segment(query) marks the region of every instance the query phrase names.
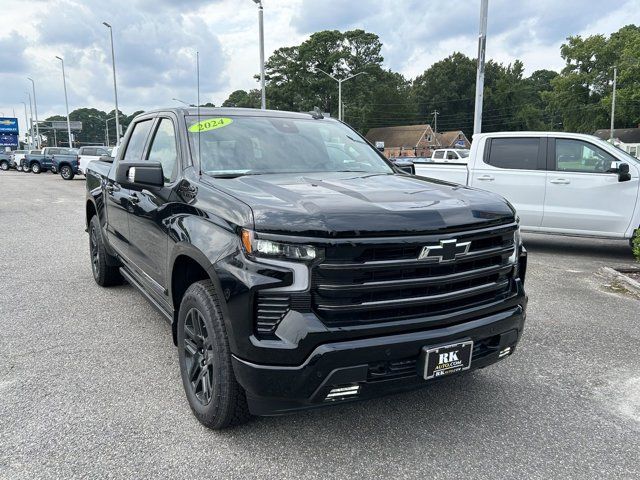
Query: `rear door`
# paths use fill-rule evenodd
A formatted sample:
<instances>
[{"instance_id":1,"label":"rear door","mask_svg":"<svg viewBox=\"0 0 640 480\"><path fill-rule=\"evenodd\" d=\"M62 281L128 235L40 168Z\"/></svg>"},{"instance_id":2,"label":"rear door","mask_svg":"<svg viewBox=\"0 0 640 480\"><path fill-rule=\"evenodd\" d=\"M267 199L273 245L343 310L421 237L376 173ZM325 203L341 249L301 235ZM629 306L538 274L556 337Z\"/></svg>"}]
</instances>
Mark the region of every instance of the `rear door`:
<instances>
[{"instance_id":1,"label":"rear door","mask_svg":"<svg viewBox=\"0 0 640 480\"><path fill-rule=\"evenodd\" d=\"M620 182L617 173L608 173L612 161L621 161L595 144L581 139L563 138L550 138L549 169L543 226L545 230L577 234L620 237L624 236L632 218L638 191L638 174L634 167L630 168L632 176L630 181Z\"/></svg>"},{"instance_id":2,"label":"rear door","mask_svg":"<svg viewBox=\"0 0 640 480\"><path fill-rule=\"evenodd\" d=\"M118 163L123 160L128 161L140 161L143 155L154 120L152 116L151 118L142 119L135 124L122 150L122 154L115 159L106 182L105 189L107 216L107 235L110 243L125 260L129 259L130 253L129 216L133 211L136 199L132 199L130 190L116 182L115 175Z\"/></svg>"},{"instance_id":3,"label":"rear door","mask_svg":"<svg viewBox=\"0 0 640 480\"><path fill-rule=\"evenodd\" d=\"M178 168L180 153L177 131L177 118L168 114L159 116L153 129L150 141L142 160L160 162L163 168L164 184L163 188L144 188L131 193L131 197L134 201L129 219L130 239L131 243L130 248L131 259L134 264L143 271L147 279L153 280L152 285L160 294L164 294L166 290L168 243L168 227L165 220L172 214L168 204L177 198L174 190L177 188Z\"/></svg>"},{"instance_id":4,"label":"rear door","mask_svg":"<svg viewBox=\"0 0 640 480\"><path fill-rule=\"evenodd\" d=\"M542 223L546 185L546 150L547 140L546 136L524 136L522 137L507 137L485 138L484 148L478 148L478 155L482 156L475 159L473 169L470 175L470 185L482 189L500 194L512 203L516 209L523 227L531 229L539 229Z\"/></svg>"}]
</instances>

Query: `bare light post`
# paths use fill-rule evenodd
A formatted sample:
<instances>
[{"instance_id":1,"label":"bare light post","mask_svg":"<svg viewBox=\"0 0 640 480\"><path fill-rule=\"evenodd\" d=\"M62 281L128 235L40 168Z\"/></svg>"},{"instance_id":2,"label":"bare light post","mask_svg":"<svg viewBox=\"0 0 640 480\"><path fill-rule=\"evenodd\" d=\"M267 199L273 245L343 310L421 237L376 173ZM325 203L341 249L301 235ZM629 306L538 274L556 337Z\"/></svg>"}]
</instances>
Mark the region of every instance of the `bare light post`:
<instances>
[{"instance_id":1,"label":"bare light post","mask_svg":"<svg viewBox=\"0 0 640 480\"><path fill-rule=\"evenodd\" d=\"M34 141L33 120L33 113L31 97L30 93L28 91L24 93L26 93L29 99L30 115L30 122L29 127L30 125L31 142L33 148L34 145ZM36 145L38 145L37 142Z\"/></svg>"},{"instance_id":2,"label":"bare light post","mask_svg":"<svg viewBox=\"0 0 640 480\"><path fill-rule=\"evenodd\" d=\"M116 146L118 146L120 141L120 130L119 115L118 104L117 87L116 76L115 55L113 39L113 35L112 26L106 22L102 23L108 28L110 33L111 53L112 58L113 80L114 86L115 108L116 132Z\"/></svg>"},{"instance_id":3,"label":"bare light post","mask_svg":"<svg viewBox=\"0 0 640 480\"><path fill-rule=\"evenodd\" d=\"M25 140L27 140L27 133L29 123L28 118L27 111L26 102L22 101L21 104L22 102L24 106L25 124ZM29 137L27 144L28 151L32 149L31 143L32 139L30 138Z\"/></svg>"},{"instance_id":4,"label":"bare light post","mask_svg":"<svg viewBox=\"0 0 640 480\"><path fill-rule=\"evenodd\" d=\"M474 127L473 134L481 133L482 127L483 94L484 86L485 63L486 45L487 24L488 10L488 0L481 0L480 21L478 44L477 75L476 80L476 93L474 119Z\"/></svg>"},{"instance_id":5,"label":"bare light post","mask_svg":"<svg viewBox=\"0 0 640 480\"><path fill-rule=\"evenodd\" d=\"M55 57L61 61L62 68L63 82L65 97L66 112L67 120L68 134L69 148L73 148L73 144L71 131L69 114L68 101L66 83L66 79L64 67L64 62L62 58L58 56Z\"/></svg>"},{"instance_id":6,"label":"bare light post","mask_svg":"<svg viewBox=\"0 0 640 480\"><path fill-rule=\"evenodd\" d=\"M36 93L35 88L35 83L33 79L29 77L27 77L28 79L32 84L33 95L33 99L35 111L35 116L36 124L35 122L36 132L36 139L37 149L41 148L41 144L39 132L38 118L37 107Z\"/></svg>"},{"instance_id":7,"label":"bare light post","mask_svg":"<svg viewBox=\"0 0 640 480\"><path fill-rule=\"evenodd\" d=\"M614 126L615 110L616 94L617 72L617 66L614 66L613 75L613 82L612 101L611 114L610 137L610 142L613 143L614 137Z\"/></svg>"},{"instance_id":8,"label":"bare light post","mask_svg":"<svg viewBox=\"0 0 640 480\"><path fill-rule=\"evenodd\" d=\"M360 72L349 76L343 79L339 79L332 75L321 69L316 67L315 70L319 71L323 73L331 78L338 83L338 91L339 95L338 102L338 119L342 121L342 83L362 74L366 74L366 72Z\"/></svg>"},{"instance_id":9,"label":"bare light post","mask_svg":"<svg viewBox=\"0 0 640 480\"><path fill-rule=\"evenodd\" d=\"M189 107L193 106L191 105L190 105L186 102L182 100L176 98L172 98L172 100L183 104Z\"/></svg>"},{"instance_id":10,"label":"bare light post","mask_svg":"<svg viewBox=\"0 0 640 480\"><path fill-rule=\"evenodd\" d=\"M261 98L261 109L266 109L266 101L265 80L264 35L263 10L262 0L253 0L258 6L259 28L260 56L260 64Z\"/></svg>"}]
</instances>

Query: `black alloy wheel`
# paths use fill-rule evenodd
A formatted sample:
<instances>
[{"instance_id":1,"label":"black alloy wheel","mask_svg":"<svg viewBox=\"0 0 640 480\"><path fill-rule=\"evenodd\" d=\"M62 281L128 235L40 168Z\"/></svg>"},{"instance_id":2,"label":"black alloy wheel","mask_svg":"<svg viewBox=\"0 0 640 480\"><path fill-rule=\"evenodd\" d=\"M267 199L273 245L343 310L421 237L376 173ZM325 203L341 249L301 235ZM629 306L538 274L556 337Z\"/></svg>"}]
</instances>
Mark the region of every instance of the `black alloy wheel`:
<instances>
[{"instance_id":1,"label":"black alloy wheel","mask_svg":"<svg viewBox=\"0 0 640 480\"><path fill-rule=\"evenodd\" d=\"M185 335L183 345L186 367L189 381L193 394L202 406L210 403L213 391L213 377L215 357L213 350L213 346L202 313L196 308L191 308L185 317L184 330Z\"/></svg>"},{"instance_id":2,"label":"black alloy wheel","mask_svg":"<svg viewBox=\"0 0 640 480\"><path fill-rule=\"evenodd\" d=\"M95 279L98 279L100 276L100 251L98 245L98 240L96 228L92 227L90 230L90 254L92 267L92 271Z\"/></svg>"}]
</instances>

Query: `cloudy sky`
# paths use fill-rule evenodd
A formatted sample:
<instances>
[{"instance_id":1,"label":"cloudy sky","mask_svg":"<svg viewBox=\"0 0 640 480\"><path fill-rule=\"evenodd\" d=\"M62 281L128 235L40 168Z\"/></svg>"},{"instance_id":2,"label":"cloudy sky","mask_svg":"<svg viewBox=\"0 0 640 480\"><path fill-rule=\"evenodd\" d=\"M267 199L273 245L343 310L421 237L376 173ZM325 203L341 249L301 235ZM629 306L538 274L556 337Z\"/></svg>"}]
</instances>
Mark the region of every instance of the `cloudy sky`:
<instances>
[{"instance_id":1,"label":"cloudy sky","mask_svg":"<svg viewBox=\"0 0 640 480\"><path fill-rule=\"evenodd\" d=\"M125 113L176 104L172 98L195 102L195 50L199 50L201 61L201 99L220 105L232 90L258 87L253 75L259 70L257 19L257 6L250 0L2 0L3 27L0 31L0 114L11 116L14 109L21 121L24 116L23 100L30 85L25 77L32 76L36 82L39 118L65 113L60 64L55 55L65 58L70 109L91 106L106 110L114 108L108 30L101 23L106 21L113 25L118 75L120 107ZM433 63L458 50L475 57L478 26L479 0L265 0L266 56L278 48L298 44L317 30L361 28L378 34L384 45L385 65L410 77L420 74ZM605 2L589 0L489 0L488 57L506 63L522 58L528 73L540 68L561 69L563 64L558 48L568 35L601 33L608 34L629 23L640 24L640 0L609 0Z\"/></svg>"}]
</instances>

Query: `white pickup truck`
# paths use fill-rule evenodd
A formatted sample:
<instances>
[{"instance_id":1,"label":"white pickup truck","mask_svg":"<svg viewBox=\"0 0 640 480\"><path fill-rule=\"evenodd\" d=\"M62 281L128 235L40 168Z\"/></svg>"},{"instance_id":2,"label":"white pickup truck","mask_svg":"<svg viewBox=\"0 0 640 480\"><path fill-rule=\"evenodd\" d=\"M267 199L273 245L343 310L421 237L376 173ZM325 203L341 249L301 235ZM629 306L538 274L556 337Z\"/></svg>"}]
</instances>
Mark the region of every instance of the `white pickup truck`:
<instances>
[{"instance_id":1,"label":"white pickup truck","mask_svg":"<svg viewBox=\"0 0 640 480\"><path fill-rule=\"evenodd\" d=\"M554 132L503 132L475 134L467 163L415 163L416 175L449 181L498 193L511 202L517 210L522 230L567 235L631 239L640 225L640 162L625 152L591 135Z\"/></svg>"}]
</instances>

